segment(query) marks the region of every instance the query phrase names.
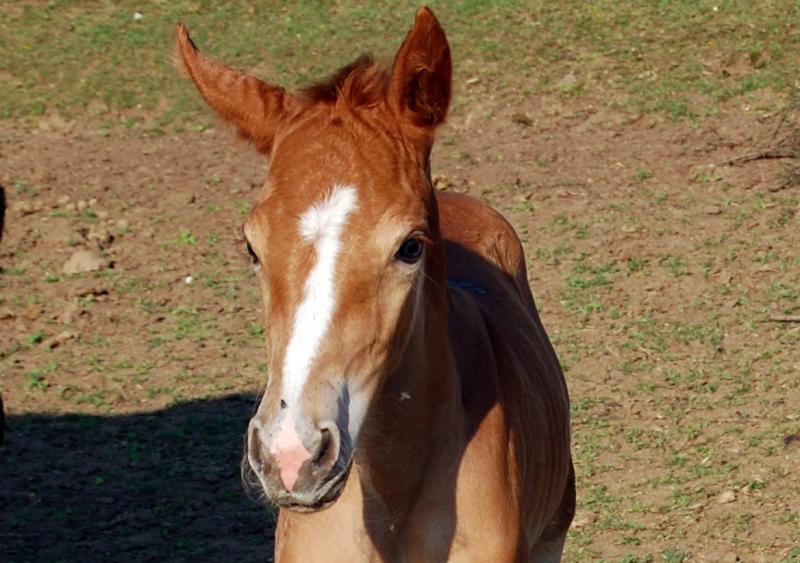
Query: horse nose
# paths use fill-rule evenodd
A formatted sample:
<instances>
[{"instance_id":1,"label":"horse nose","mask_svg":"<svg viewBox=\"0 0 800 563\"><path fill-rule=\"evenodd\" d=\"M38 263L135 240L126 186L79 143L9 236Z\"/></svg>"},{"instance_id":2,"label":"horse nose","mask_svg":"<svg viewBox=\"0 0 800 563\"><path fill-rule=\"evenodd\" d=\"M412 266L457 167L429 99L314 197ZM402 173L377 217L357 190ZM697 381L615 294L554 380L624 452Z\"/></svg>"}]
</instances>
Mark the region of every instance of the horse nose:
<instances>
[{"instance_id":1,"label":"horse nose","mask_svg":"<svg viewBox=\"0 0 800 563\"><path fill-rule=\"evenodd\" d=\"M294 419L290 412L286 414L270 440L261 423L255 418L251 420L249 431L248 457L251 467L261 476L274 481L278 478L287 492L293 492L297 489L304 490L312 490L333 467L337 459L339 447L338 430L335 424L323 425L306 434L306 441L301 437Z\"/></svg>"}]
</instances>

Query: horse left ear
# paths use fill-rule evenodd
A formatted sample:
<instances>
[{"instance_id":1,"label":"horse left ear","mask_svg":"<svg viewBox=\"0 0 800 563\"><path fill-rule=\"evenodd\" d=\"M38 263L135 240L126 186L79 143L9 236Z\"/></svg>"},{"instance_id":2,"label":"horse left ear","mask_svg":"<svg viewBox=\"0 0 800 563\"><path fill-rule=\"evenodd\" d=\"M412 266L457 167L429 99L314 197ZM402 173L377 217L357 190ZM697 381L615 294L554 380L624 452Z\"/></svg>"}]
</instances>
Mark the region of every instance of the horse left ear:
<instances>
[{"instance_id":1,"label":"horse left ear","mask_svg":"<svg viewBox=\"0 0 800 563\"><path fill-rule=\"evenodd\" d=\"M404 119L416 126L432 130L445 119L449 104L451 92L452 63L449 46L444 31L431 10L423 6L417 13L414 26L399 49L392 66L388 95L388 103Z\"/></svg>"},{"instance_id":2,"label":"horse left ear","mask_svg":"<svg viewBox=\"0 0 800 563\"><path fill-rule=\"evenodd\" d=\"M254 143L259 151L269 155L277 129L296 104L295 99L281 88L231 69L204 56L197 48L189 36L188 30L184 24L177 23L175 39L178 66L189 75L207 104L222 117L237 126L240 135Z\"/></svg>"}]
</instances>

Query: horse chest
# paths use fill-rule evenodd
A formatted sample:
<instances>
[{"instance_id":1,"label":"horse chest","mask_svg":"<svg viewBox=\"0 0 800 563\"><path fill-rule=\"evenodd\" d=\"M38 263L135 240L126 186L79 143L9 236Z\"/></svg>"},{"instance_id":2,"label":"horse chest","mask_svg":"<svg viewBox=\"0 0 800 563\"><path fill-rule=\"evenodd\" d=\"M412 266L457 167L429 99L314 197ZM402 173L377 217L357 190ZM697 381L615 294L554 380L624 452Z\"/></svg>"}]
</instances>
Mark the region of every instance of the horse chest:
<instances>
[{"instance_id":1,"label":"horse chest","mask_svg":"<svg viewBox=\"0 0 800 563\"><path fill-rule=\"evenodd\" d=\"M356 530L343 530L341 535L331 534L330 529L315 527L316 533L298 533L289 526L279 524L276 549L276 563L298 563L310 561L323 561L333 563L418 563L424 562L477 563L488 561L502 562L513 561L513 551L509 550L508 545L502 545L506 538L503 534L496 534L497 530L492 530L495 540L484 537L487 530L459 531L451 543L445 540L447 535L436 532L437 522L427 521L424 526L428 528L421 538L417 533L410 535L388 528L381 538L372 538L364 526ZM502 540L498 546L497 538Z\"/></svg>"},{"instance_id":2,"label":"horse chest","mask_svg":"<svg viewBox=\"0 0 800 563\"><path fill-rule=\"evenodd\" d=\"M276 532L276 563L289 563L315 561L359 563L410 563L429 562L476 563L490 561L501 563L515 561L518 523L510 501L498 507L491 504L490 498L506 498L507 493L488 484L503 481L491 475L499 470L505 471L503 459L485 442L486 429L480 429L473 444L447 479L448 484L424 483L412 507L401 517L392 514L378 501L365 497L358 479L350 479L342 496L334 506L321 512L307 514L281 513ZM498 461L487 463L487 456ZM487 520L486 514L494 515Z\"/></svg>"}]
</instances>

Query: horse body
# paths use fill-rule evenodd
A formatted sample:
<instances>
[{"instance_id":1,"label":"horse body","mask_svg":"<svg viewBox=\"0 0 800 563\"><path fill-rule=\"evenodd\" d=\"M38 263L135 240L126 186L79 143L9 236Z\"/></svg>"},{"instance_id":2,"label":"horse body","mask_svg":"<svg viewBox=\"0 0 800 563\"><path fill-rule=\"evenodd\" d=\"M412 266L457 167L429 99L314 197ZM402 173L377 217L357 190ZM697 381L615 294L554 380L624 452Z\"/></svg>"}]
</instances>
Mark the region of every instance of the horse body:
<instances>
[{"instance_id":1,"label":"horse body","mask_svg":"<svg viewBox=\"0 0 800 563\"><path fill-rule=\"evenodd\" d=\"M206 101L272 158L268 181L243 230L261 282L267 326L270 380L249 432L246 468L281 511L276 532L276 562L335 561L435 562L448 561L558 561L574 510L574 478L570 454L568 393L558 361L539 319L528 284L522 245L510 225L493 209L467 196L435 192L431 186L429 158L435 126L444 119L450 95L450 54L444 34L432 13L423 7L387 75L361 62L344 69L328 84L313 87L301 101L279 89L203 58L179 24L177 41L180 58Z\"/></svg>"},{"instance_id":2,"label":"horse body","mask_svg":"<svg viewBox=\"0 0 800 563\"><path fill-rule=\"evenodd\" d=\"M418 388L409 384L406 368L399 369L374 399L376 420L366 420L366 428L376 428L375 436L391 437L389 443L368 444L356 455L355 469L338 501L330 509L306 515L282 510L278 521L276 561L443 561L462 562L558 561L564 536L574 513L574 486L569 455L569 426L551 423L549 431L537 427L521 428L519 437L510 435L509 417L528 421L522 412L532 408L518 378L527 378L556 420L567 421L568 411L564 382L554 354L540 324L528 286L522 248L511 227L494 210L465 195L438 194L442 231L448 246L449 301L446 339L426 339L419 348L408 348L408 362L430 367L419 371ZM529 492L547 500L522 499L516 457L521 447L539 462L532 468ZM517 331L535 336L520 343L506 338ZM523 500L536 508L520 509Z\"/></svg>"}]
</instances>

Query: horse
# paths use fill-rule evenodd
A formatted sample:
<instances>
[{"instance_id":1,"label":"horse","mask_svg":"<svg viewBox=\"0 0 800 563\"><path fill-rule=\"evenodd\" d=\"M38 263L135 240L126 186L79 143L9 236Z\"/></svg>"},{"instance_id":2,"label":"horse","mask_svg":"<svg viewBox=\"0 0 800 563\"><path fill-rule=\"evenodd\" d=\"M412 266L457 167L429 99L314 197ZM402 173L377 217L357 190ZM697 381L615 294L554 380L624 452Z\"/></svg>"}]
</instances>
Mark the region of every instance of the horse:
<instances>
[{"instance_id":1,"label":"horse","mask_svg":"<svg viewBox=\"0 0 800 563\"><path fill-rule=\"evenodd\" d=\"M182 22L176 28L177 61L209 106L270 160L267 179L242 227L243 240L259 281L265 325L268 379L257 409L248 424L243 467L263 496L280 509L275 534L276 562L461 562L559 561L575 507L575 483L570 448L569 396L561 367L538 315L528 281L522 244L509 223L496 211L474 198L433 189L430 160L435 130L446 117L451 95L452 62L446 35L430 8L422 7L390 66L383 66L364 55L326 80L293 94L201 55Z\"/></svg>"}]
</instances>

